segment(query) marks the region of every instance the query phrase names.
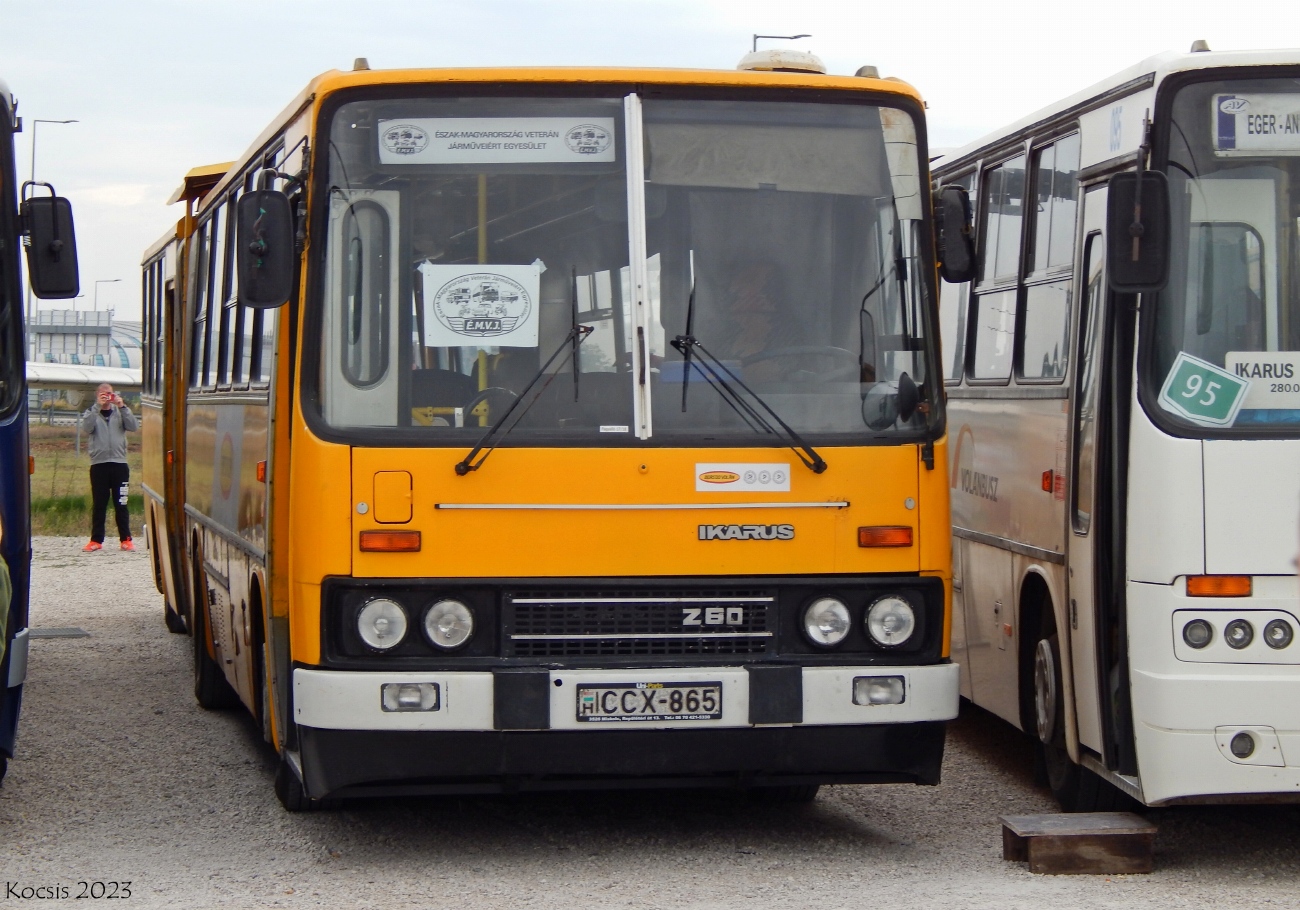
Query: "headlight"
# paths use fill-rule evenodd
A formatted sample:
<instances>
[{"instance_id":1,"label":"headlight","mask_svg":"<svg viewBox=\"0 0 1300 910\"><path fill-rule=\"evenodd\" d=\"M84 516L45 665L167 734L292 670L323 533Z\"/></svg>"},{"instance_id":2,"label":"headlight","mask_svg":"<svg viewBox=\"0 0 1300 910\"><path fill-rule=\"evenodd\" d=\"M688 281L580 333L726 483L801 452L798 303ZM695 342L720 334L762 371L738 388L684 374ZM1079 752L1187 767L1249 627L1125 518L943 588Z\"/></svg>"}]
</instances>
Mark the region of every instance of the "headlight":
<instances>
[{"instance_id":1,"label":"headlight","mask_svg":"<svg viewBox=\"0 0 1300 910\"><path fill-rule=\"evenodd\" d=\"M815 644L826 647L838 645L844 640L850 630L851 620L847 606L837 598L829 597L822 597L813 601L806 609L804 615L804 627L807 637Z\"/></svg>"},{"instance_id":2,"label":"headlight","mask_svg":"<svg viewBox=\"0 0 1300 910\"><path fill-rule=\"evenodd\" d=\"M1253 640L1254 634L1253 628L1249 622L1241 619L1231 621L1224 629L1224 640L1231 648L1240 650L1250 645Z\"/></svg>"},{"instance_id":3,"label":"headlight","mask_svg":"<svg viewBox=\"0 0 1300 910\"><path fill-rule=\"evenodd\" d=\"M888 595L877 599L867 611L866 624L871 638L878 644L885 647L896 647L907 642L916 628L915 612L911 604L900 596Z\"/></svg>"},{"instance_id":4,"label":"headlight","mask_svg":"<svg viewBox=\"0 0 1300 910\"><path fill-rule=\"evenodd\" d=\"M1294 632L1290 624L1284 619L1274 619L1267 624L1264 630L1263 637L1267 645L1275 649L1280 649L1288 647L1294 638Z\"/></svg>"},{"instance_id":5,"label":"headlight","mask_svg":"<svg viewBox=\"0 0 1300 910\"><path fill-rule=\"evenodd\" d=\"M1185 625L1181 635L1188 646L1197 649L1206 648L1210 643L1213 636L1213 628L1208 622L1202 619L1194 619Z\"/></svg>"},{"instance_id":6,"label":"headlight","mask_svg":"<svg viewBox=\"0 0 1300 910\"><path fill-rule=\"evenodd\" d=\"M434 646L448 650L460 647L472 636L474 623L471 610L462 602L452 599L443 599L434 604L425 612L424 625L427 638Z\"/></svg>"},{"instance_id":7,"label":"headlight","mask_svg":"<svg viewBox=\"0 0 1300 910\"><path fill-rule=\"evenodd\" d=\"M384 598L370 600L359 613L357 621L358 634L364 643L375 650L384 651L391 649L400 643L406 634L408 622L405 610L397 602Z\"/></svg>"}]
</instances>

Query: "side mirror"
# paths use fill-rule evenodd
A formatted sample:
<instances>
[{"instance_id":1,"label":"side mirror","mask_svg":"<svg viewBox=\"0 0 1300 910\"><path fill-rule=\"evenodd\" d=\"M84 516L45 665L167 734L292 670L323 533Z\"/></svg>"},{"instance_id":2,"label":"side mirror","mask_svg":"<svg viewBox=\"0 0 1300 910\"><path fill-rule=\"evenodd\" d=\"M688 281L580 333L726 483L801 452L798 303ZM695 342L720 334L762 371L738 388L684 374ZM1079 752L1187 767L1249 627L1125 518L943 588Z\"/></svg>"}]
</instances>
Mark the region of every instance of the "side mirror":
<instances>
[{"instance_id":1,"label":"side mirror","mask_svg":"<svg viewBox=\"0 0 1300 910\"><path fill-rule=\"evenodd\" d=\"M272 190L253 190L239 197L237 208L237 268L240 302L253 308L275 308L287 302L292 293L295 270L295 244L292 205L284 193Z\"/></svg>"},{"instance_id":2,"label":"side mirror","mask_svg":"<svg viewBox=\"0 0 1300 910\"><path fill-rule=\"evenodd\" d=\"M939 235L940 276L949 283L962 283L974 279L976 266L970 203L967 191L959 185L944 185L939 192L937 218Z\"/></svg>"},{"instance_id":3,"label":"side mirror","mask_svg":"<svg viewBox=\"0 0 1300 910\"><path fill-rule=\"evenodd\" d=\"M1170 214L1168 185L1164 174L1156 171L1144 171L1140 177L1140 199L1139 195L1139 175L1133 172L1118 174L1110 178L1107 211L1107 269L1110 288L1122 293L1154 292L1164 288L1169 278L1170 236Z\"/></svg>"},{"instance_id":4,"label":"side mirror","mask_svg":"<svg viewBox=\"0 0 1300 910\"><path fill-rule=\"evenodd\" d=\"M21 204L21 214L27 231L26 244L28 272L33 294L40 299L71 299L79 294L79 272L71 203L66 198L55 196L26 198Z\"/></svg>"}]
</instances>

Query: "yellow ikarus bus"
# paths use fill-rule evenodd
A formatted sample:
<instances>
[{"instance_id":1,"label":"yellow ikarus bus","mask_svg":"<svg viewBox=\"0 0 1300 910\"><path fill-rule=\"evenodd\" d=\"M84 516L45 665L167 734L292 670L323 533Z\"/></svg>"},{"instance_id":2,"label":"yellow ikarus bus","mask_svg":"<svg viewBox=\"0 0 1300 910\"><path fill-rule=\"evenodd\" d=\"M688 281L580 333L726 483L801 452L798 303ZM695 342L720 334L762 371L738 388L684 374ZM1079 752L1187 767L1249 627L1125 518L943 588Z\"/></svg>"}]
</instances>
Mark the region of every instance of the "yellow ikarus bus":
<instances>
[{"instance_id":1,"label":"yellow ikarus bus","mask_svg":"<svg viewBox=\"0 0 1300 910\"><path fill-rule=\"evenodd\" d=\"M313 80L197 205L189 248L181 345L185 407L163 410L184 425L184 562L191 581L197 698L208 708L243 702L281 756L276 793L291 812L351 796L617 787L726 786L809 800L821 783L938 782L946 722L957 713L958 671L949 659L950 544L943 394L937 354L935 241L921 100L899 80L826 76L811 55L758 53L737 71L614 69L469 69L329 72ZM963 230L964 198L944 198L951 237Z\"/></svg>"}]
</instances>

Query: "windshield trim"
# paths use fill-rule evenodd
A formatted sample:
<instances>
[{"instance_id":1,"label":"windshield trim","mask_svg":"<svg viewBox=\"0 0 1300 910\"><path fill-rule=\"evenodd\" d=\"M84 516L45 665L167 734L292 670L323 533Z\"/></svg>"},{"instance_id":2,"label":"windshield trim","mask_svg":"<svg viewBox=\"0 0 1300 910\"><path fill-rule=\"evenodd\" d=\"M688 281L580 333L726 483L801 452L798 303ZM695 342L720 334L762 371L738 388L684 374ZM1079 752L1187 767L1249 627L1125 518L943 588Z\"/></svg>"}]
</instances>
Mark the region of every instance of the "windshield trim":
<instances>
[{"instance_id":1,"label":"windshield trim","mask_svg":"<svg viewBox=\"0 0 1300 910\"><path fill-rule=\"evenodd\" d=\"M416 427L336 428L324 419L320 376L321 336L324 313L320 300L326 288L329 181L328 141L324 141L341 106L358 101L440 98L532 98L698 100L789 102L881 107L899 110L911 119L915 131L917 162L928 186L928 139L923 105L908 95L866 90L700 85L681 83L583 83L565 82L516 84L456 82L371 85L339 90L323 98L315 119L309 217L310 242L301 297L290 302L301 342L296 374L303 417L313 436L328 442L356 446L363 438L368 447L470 449L482 434L475 432L431 439ZM916 278L928 304L919 315L925 339L926 381L919 386L929 407L923 426L877 431L864 428L846 432L800 432L809 445L826 448L934 443L947 432L939 349L937 270L924 269ZM786 447L769 436L724 435L713 432L664 431L641 438L611 434L584 438L532 429L527 437L511 436L508 448L718 448L769 449ZM922 204L918 251L923 261L936 262L932 206Z\"/></svg>"},{"instance_id":2,"label":"windshield trim","mask_svg":"<svg viewBox=\"0 0 1300 910\"><path fill-rule=\"evenodd\" d=\"M1139 306L1139 336L1137 348L1137 398L1146 415L1160 431L1170 436L1187 439L1300 439L1300 425L1272 426L1263 424L1218 428L1201 426L1177 420L1159 405L1157 397L1164 378L1155 376L1156 316L1165 292L1142 294ZM1151 167L1164 173L1169 170L1174 103L1179 91L1196 84L1218 82L1283 78L1300 79L1300 66L1236 66L1208 69L1200 69L1171 75L1158 86L1153 118ZM1134 300L1133 296L1114 293L1116 301Z\"/></svg>"}]
</instances>

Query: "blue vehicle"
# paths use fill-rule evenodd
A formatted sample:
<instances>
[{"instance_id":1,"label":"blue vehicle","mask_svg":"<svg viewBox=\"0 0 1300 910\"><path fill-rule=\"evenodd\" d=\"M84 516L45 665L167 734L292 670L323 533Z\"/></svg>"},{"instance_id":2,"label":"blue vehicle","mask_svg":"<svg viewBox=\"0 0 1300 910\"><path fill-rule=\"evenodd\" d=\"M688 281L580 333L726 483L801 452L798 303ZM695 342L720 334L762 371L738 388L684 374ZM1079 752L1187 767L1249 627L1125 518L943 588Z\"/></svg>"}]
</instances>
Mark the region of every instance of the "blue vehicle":
<instances>
[{"instance_id":1,"label":"blue vehicle","mask_svg":"<svg viewBox=\"0 0 1300 910\"><path fill-rule=\"evenodd\" d=\"M33 293L40 298L65 299L78 295L78 279L75 243L70 206L45 183L49 196L36 196L38 185L17 185L13 136L21 130L21 121L16 115L16 103L5 84L0 80L0 557L0 649L0 778L13 755L27 663L28 611L31 553L30 530L30 488L23 299L18 250L26 247Z\"/></svg>"}]
</instances>

